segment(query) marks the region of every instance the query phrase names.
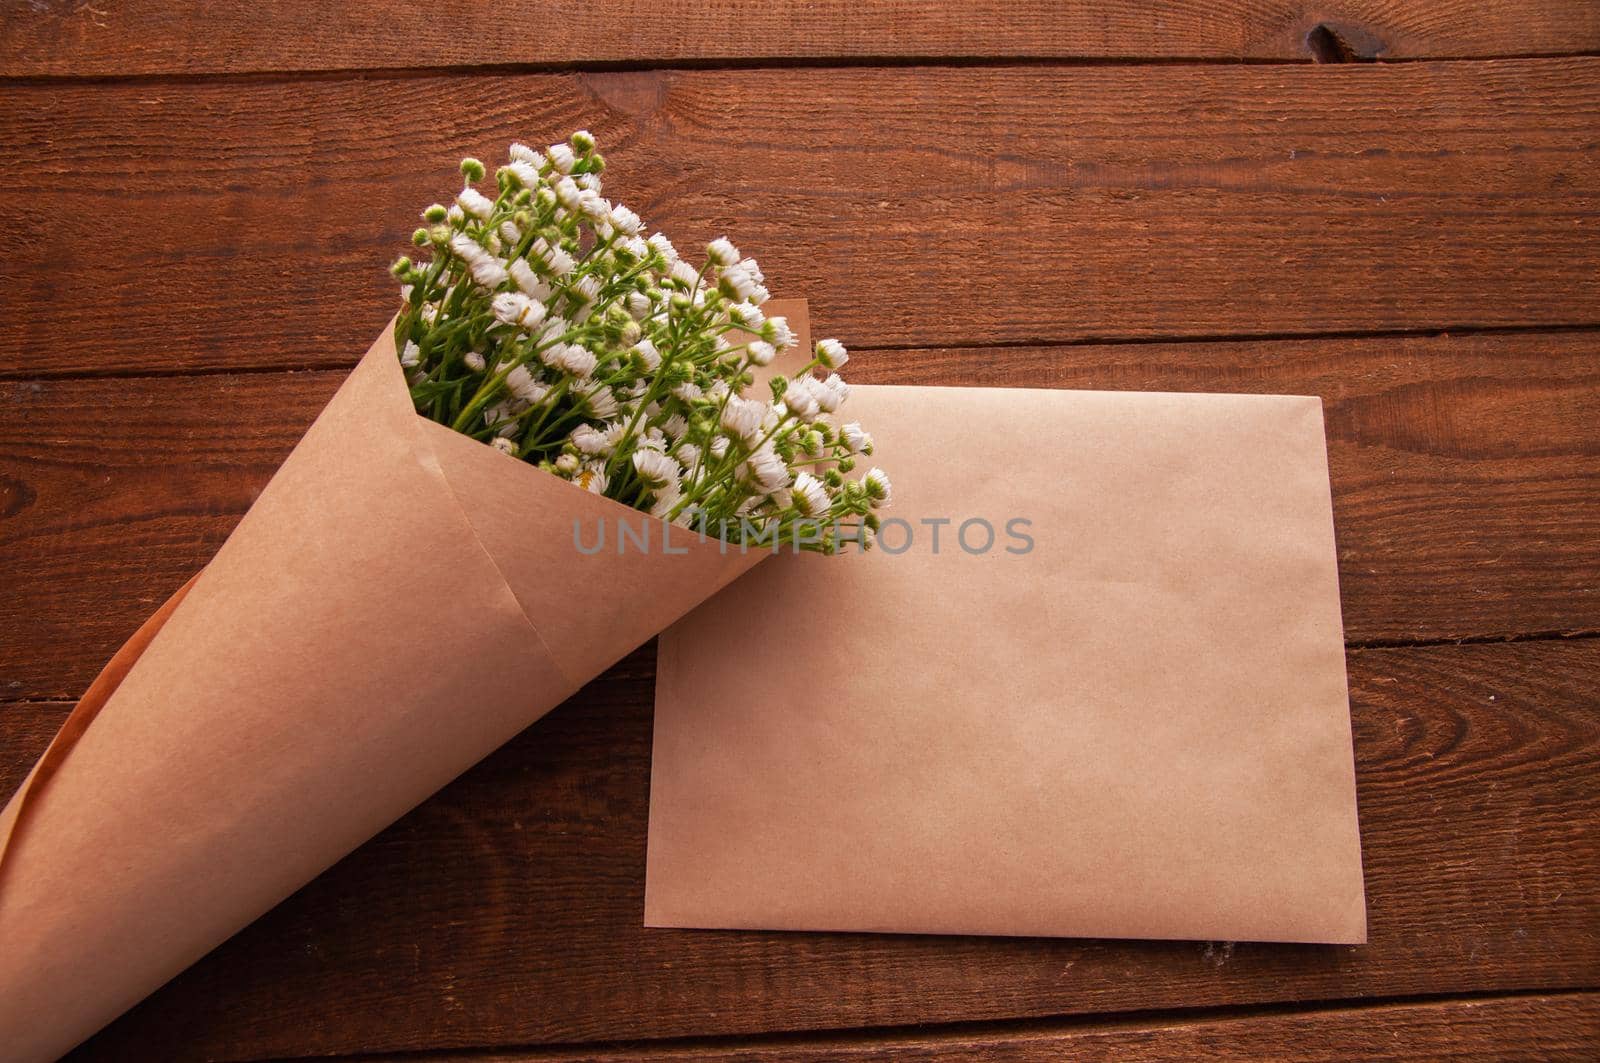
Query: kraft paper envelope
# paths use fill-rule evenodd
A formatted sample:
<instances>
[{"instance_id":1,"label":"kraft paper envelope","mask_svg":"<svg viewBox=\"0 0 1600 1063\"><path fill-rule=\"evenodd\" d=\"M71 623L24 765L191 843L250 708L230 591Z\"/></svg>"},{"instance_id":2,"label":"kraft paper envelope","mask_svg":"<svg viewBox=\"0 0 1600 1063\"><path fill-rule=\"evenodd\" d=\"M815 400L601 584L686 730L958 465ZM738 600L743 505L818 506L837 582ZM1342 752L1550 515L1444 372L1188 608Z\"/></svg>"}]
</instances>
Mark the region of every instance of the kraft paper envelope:
<instances>
[{"instance_id":1,"label":"kraft paper envelope","mask_svg":"<svg viewBox=\"0 0 1600 1063\"><path fill-rule=\"evenodd\" d=\"M879 550L845 558L773 557L672 627L660 639L645 920L651 926L1362 943L1365 914L1332 518L1320 400L1298 397L859 386L848 411L873 431L896 492Z\"/></svg>"}]
</instances>

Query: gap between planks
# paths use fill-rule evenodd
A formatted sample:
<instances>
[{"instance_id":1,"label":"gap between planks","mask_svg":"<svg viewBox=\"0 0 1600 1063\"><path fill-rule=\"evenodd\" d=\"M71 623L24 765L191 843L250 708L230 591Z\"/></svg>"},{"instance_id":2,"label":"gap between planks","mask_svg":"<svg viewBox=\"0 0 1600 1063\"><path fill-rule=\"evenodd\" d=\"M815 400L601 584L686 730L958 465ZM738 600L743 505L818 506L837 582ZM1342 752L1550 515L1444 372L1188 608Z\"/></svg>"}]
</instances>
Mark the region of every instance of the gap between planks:
<instances>
[{"instance_id":1,"label":"gap between planks","mask_svg":"<svg viewBox=\"0 0 1600 1063\"><path fill-rule=\"evenodd\" d=\"M678 71L824 70L850 68L1047 68L1204 67L1307 67L1337 65L1391 66L1590 58L1600 58L1600 51L1582 49L1567 51L1510 52L1477 56L1415 56L1327 61L1308 55L1302 58L1227 57L1139 57L959 56L913 55L679 59L655 61L598 60L575 62L452 65L431 67L353 67L326 69L92 74L0 75L0 84L13 86L176 85L240 83L502 77L536 74L669 72Z\"/></svg>"},{"instance_id":2,"label":"gap between planks","mask_svg":"<svg viewBox=\"0 0 1600 1063\"><path fill-rule=\"evenodd\" d=\"M1553 334L1564 335L1600 334L1600 323L1572 323L1547 325L1473 326L1438 325L1424 328L1377 330L1328 330L1299 333L1290 332L1175 335L1152 337L1126 336L1097 337L1089 335L1064 340L1043 338L977 341L851 344L851 353L920 351L929 349L987 351L1016 349L1069 351L1074 348L1119 346L1152 347L1187 345L1446 338ZM0 369L0 383L59 382L79 380L161 379L313 372L339 372L355 367L356 358L346 365L311 363L121 370L100 368L71 370L53 375Z\"/></svg>"},{"instance_id":3,"label":"gap between planks","mask_svg":"<svg viewBox=\"0 0 1600 1063\"><path fill-rule=\"evenodd\" d=\"M640 1039L612 1042L579 1042L349 1054L235 1059L231 1063L313 1063L320 1060L341 1063L411 1063L472 1061L605 1060L614 1054L633 1060L648 1052L692 1059L715 1053L823 1050L834 1048L894 1049L901 1044L957 1043L973 1039L1015 1039L1109 1032L1155 1032L1170 1025L1236 1022L1258 1019L1297 1019L1345 1013L1381 1015L1385 1011L1433 1006L1510 1003L1527 999L1600 1003L1600 989L1590 985L1554 988L1328 999L1309 1003L1155 1009L995 1021L959 1021L900 1026L866 1026L758 1034Z\"/></svg>"}]
</instances>

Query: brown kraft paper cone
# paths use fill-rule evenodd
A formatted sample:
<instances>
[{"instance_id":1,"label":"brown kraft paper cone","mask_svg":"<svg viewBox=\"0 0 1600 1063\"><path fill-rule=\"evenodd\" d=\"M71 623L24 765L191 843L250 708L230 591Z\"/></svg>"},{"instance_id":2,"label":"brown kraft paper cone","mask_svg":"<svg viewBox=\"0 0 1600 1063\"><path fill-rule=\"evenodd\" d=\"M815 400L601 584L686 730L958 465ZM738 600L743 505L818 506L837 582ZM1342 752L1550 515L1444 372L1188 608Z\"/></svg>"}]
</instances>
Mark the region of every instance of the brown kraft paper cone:
<instances>
[{"instance_id":1,"label":"brown kraft paper cone","mask_svg":"<svg viewBox=\"0 0 1600 1063\"><path fill-rule=\"evenodd\" d=\"M52 1059L66 1052L453 779L765 556L672 527L645 515L574 486L416 415L387 329L328 404L206 569L180 591L112 659L0 818L0 1057L20 1061ZM648 549L618 550L618 521L651 537ZM787 313L804 343L804 304L771 305L771 313ZM588 549L604 524L606 547L590 554L577 549L576 521Z\"/></svg>"}]
</instances>

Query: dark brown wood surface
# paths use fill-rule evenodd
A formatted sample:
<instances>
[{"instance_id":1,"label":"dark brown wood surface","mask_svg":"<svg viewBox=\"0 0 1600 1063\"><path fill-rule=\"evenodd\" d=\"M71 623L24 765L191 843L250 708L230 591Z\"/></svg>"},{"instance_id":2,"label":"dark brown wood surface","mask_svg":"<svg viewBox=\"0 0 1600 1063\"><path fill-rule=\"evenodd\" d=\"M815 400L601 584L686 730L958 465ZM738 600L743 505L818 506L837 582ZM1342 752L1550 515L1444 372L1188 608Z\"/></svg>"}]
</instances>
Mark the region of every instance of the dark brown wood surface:
<instances>
[{"instance_id":1,"label":"dark brown wood surface","mask_svg":"<svg viewBox=\"0 0 1600 1063\"><path fill-rule=\"evenodd\" d=\"M1364 947L644 930L641 919L654 654L639 652L114 1025L85 1058L121 1060L141 1044L160 1044L174 1060L234 1055L250 1058L392 1049L614 1040L1008 1019L1027 1016L1589 986L1600 971L1600 772L1600 720L1593 709L1600 639L1352 650L1349 663L1371 937ZM23 761L38 751L66 704L13 705Z\"/></svg>"},{"instance_id":2,"label":"dark brown wood surface","mask_svg":"<svg viewBox=\"0 0 1600 1063\"><path fill-rule=\"evenodd\" d=\"M0 796L10 794L100 664L161 600L206 562L394 306L385 272L423 204L450 192L456 157L592 127L614 165L608 188L689 246L725 231L762 260L780 294L809 296L816 326L851 343L855 381L1312 393L1325 399L1372 935L1365 947L645 931L640 924L654 653L645 648L105 1031L76 1055L85 1060L265 1059L420 1052L439 1060L514 1059L1593 1058L1600 1038L1600 47L1600 8L1586 0L1336 0L1328 4L777 3L757 14L732 3L241 5L0 0L0 204L10 225L0 280Z\"/></svg>"},{"instance_id":3,"label":"dark brown wood surface","mask_svg":"<svg viewBox=\"0 0 1600 1063\"><path fill-rule=\"evenodd\" d=\"M907 0L789 0L755 5L719 0L616 0L552 5L526 0L429 6L392 0L355 4L213 4L195 0L138 0L98 3L81 0L5 0L0 5L0 74L66 77L103 75L536 65L657 64L767 60L898 60L922 58L1260 59L1313 61L1548 55L1600 49L1600 12L1585 0L1548 0L1515 6L1490 0L1350 0L1310 5L1274 0L1219 4L1198 0L1113 0L1107 3L1061 3L1050 0L975 0L950 6Z\"/></svg>"},{"instance_id":4,"label":"dark brown wood surface","mask_svg":"<svg viewBox=\"0 0 1600 1063\"><path fill-rule=\"evenodd\" d=\"M1600 335L1591 331L1450 337L861 351L848 368L858 382L1298 393L1322 395L1327 420L1346 633L1352 643L1584 634L1600 629ZM7 418L0 422L0 579L15 590L0 599L0 690L10 697L66 698L83 689L100 665L155 606L204 564L340 381L339 372L274 372L0 382Z\"/></svg>"},{"instance_id":5,"label":"dark brown wood surface","mask_svg":"<svg viewBox=\"0 0 1600 1063\"><path fill-rule=\"evenodd\" d=\"M789 1038L732 1044L710 1041L663 1045L521 1051L498 1057L506 1063L584 1059L600 1063L700 1059L724 1063L854 1063L908 1060L917 1063L978 1059L1009 1063L1054 1063L1065 1058L1088 1063L1134 1059L1175 1063L1291 1059L1314 1063L1375 1063L1453 1059L1535 1060L1544 1063L1592 1063L1600 1036L1600 998L1590 993L1344 1009L1315 1010L1296 1014L1261 1014L1224 1018L1179 1018L1155 1021L1036 1025L1021 1032L998 1030L887 1034L867 1037ZM483 1057L451 1053L433 1057L439 1063L466 1063ZM401 1063L408 1056L377 1057L372 1063Z\"/></svg>"},{"instance_id":6,"label":"dark brown wood surface","mask_svg":"<svg viewBox=\"0 0 1600 1063\"><path fill-rule=\"evenodd\" d=\"M1057 342L1070 339L1235 336L1600 324L1600 57L1527 61L1345 66L780 69L18 86L0 100L0 208L15 230L0 267L0 374L32 377L59 373L351 364L398 300L385 272L428 202L453 193L462 152L499 160L512 138L589 125L614 165L607 188L690 248L728 230L760 257L777 290L806 293L817 321L859 347Z\"/></svg>"}]
</instances>

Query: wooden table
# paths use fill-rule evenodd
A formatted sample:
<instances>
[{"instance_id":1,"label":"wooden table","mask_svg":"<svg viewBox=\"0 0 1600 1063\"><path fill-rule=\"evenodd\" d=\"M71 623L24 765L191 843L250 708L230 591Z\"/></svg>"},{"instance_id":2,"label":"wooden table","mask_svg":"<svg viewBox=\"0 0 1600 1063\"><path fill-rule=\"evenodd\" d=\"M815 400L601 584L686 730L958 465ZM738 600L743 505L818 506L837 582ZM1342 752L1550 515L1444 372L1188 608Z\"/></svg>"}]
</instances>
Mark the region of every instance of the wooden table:
<instances>
[{"instance_id":1,"label":"wooden table","mask_svg":"<svg viewBox=\"0 0 1600 1063\"><path fill-rule=\"evenodd\" d=\"M595 0L588 4L203 4L193 0L6 0L0 4L0 203L8 232L0 272L0 787L8 794L99 665L153 607L204 563L394 307L386 273L422 205L452 188L456 158L591 127L614 165L608 188L688 247L725 231L761 259L780 294L809 296L815 322L851 344L855 381L1314 393L1326 399L1372 935L1366 947L649 931L640 928L654 651L647 647L91 1041L81 1059L244 1059L437 1051L427 1059L638 1058L789 1059L1147 1057L1431 1058L1450 1053L1592 1059L1600 1049L1600 160L1600 7L1591 0L1354 0L1063 4L977 0L947 8L884 0L767 3Z\"/></svg>"}]
</instances>

